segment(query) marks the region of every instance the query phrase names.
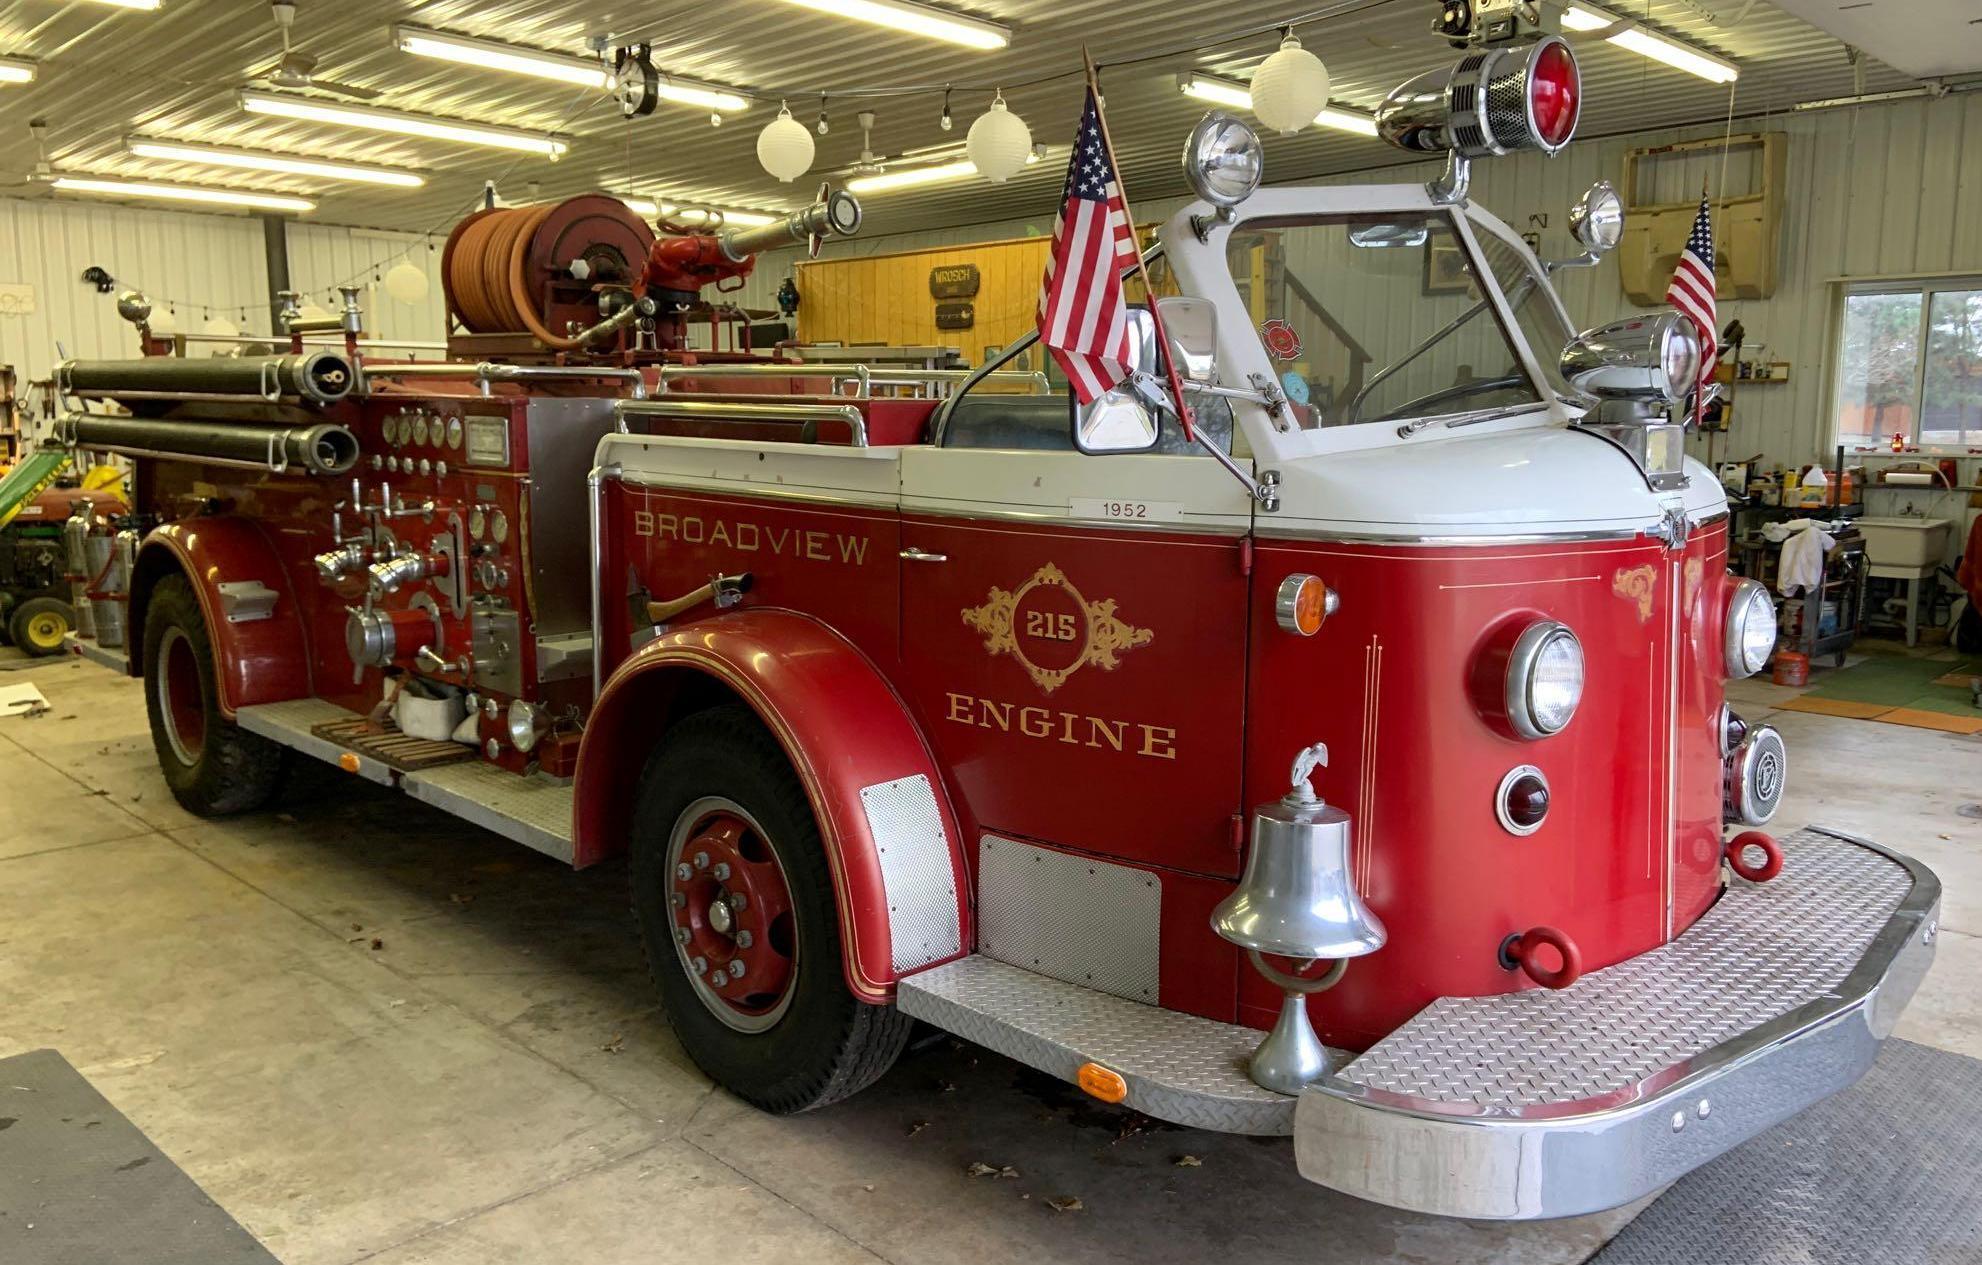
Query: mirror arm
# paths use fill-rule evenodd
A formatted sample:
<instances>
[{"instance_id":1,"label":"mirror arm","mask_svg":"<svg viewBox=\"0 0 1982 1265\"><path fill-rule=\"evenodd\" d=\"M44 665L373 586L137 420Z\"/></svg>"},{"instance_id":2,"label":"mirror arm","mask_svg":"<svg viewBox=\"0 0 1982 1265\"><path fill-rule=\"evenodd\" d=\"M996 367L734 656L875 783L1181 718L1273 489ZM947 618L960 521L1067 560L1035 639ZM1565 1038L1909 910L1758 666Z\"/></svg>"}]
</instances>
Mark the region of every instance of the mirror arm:
<instances>
[{"instance_id":1,"label":"mirror arm","mask_svg":"<svg viewBox=\"0 0 1982 1265\"><path fill-rule=\"evenodd\" d=\"M1590 250L1577 257L1565 259L1542 261L1542 267L1545 275L1552 276L1557 270L1594 267L1602 262L1604 255L1594 250Z\"/></svg>"}]
</instances>

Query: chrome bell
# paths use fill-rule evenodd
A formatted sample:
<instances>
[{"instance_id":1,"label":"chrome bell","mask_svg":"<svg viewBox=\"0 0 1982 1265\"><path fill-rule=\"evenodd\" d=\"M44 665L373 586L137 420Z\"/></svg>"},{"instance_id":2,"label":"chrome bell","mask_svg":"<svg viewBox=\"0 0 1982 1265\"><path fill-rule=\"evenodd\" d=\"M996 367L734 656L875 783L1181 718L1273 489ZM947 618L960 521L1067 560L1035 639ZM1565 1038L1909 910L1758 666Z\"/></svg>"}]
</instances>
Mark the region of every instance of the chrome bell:
<instances>
[{"instance_id":1,"label":"chrome bell","mask_svg":"<svg viewBox=\"0 0 1982 1265\"><path fill-rule=\"evenodd\" d=\"M1301 751L1292 765L1292 790L1279 801L1255 809L1249 863L1237 889L1213 911L1211 926L1220 937L1247 950L1254 967L1283 990L1285 997L1279 1022L1254 1054L1250 1073L1257 1084L1293 1095L1327 1071L1326 1053L1306 1014L1305 995L1334 986L1346 969L1346 959L1375 952L1388 938L1381 921L1363 902L1349 870L1350 822L1349 814L1324 802L1313 790L1309 779L1314 769L1327 763L1327 747L1318 743ZM1334 968L1312 981L1275 970L1261 959L1266 954L1302 961L1335 960Z\"/></svg>"}]
</instances>

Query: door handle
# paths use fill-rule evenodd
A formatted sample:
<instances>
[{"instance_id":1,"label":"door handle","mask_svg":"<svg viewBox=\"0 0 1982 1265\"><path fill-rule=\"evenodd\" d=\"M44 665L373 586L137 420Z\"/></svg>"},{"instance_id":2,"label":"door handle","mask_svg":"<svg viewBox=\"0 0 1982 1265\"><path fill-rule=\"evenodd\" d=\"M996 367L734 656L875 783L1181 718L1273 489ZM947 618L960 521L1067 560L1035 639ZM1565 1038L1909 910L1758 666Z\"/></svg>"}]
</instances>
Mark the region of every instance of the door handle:
<instances>
[{"instance_id":1,"label":"door handle","mask_svg":"<svg viewBox=\"0 0 1982 1265\"><path fill-rule=\"evenodd\" d=\"M899 550L899 557L904 560L918 562L940 563L949 561L947 554L926 551L916 547L911 546Z\"/></svg>"}]
</instances>

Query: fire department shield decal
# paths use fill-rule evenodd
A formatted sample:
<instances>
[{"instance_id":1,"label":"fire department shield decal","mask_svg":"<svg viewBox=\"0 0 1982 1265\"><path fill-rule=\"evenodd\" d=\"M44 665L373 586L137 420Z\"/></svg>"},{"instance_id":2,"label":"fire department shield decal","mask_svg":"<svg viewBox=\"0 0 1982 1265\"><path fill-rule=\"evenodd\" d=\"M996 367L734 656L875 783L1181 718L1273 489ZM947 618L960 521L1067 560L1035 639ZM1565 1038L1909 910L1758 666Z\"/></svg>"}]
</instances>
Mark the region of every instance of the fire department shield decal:
<instances>
[{"instance_id":1,"label":"fire department shield decal","mask_svg":"<svg viewBox=\"0 0 1982 1265\"><path fill-rule=\"evenodd\" d=\"M1084 665L1113 671L1122 653L1151 643L1154 632L1128 624L1116 615L1116 600L1087 601L1056 566L1047 562L1014 591L992 587L984 604L960 612L964 623L982 635L987 654L1006 654L1018 661L1039 688L1049 695Z\"/></svg>"}]
</instances>

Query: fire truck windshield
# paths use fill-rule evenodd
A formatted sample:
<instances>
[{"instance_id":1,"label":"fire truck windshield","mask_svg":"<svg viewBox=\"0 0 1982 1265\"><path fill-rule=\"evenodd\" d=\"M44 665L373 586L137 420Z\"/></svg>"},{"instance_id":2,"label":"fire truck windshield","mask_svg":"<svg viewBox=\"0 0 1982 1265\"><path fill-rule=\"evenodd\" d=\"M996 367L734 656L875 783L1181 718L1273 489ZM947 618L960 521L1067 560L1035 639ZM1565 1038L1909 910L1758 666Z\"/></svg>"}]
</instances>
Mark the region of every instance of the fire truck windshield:
<instances>
[{"instance_id":1,"label":"fire truck windshield","mask_svg":"<svg viewBox=\"0 0 1982 1265\"><path fill-rule=\"evenodd\" d=\"M1306 412L1309 428L1407 420L1541 404L1543 398L1480 286L1474 263L1445 212L1402 212L1246 222L1228 238L1227 262L1291 401ZM1564 343L1559 339L1538 354L1550 360ZM1555 320L1552 299L1543 292L1539 301Z\"/></svg>"}]
</instances>

